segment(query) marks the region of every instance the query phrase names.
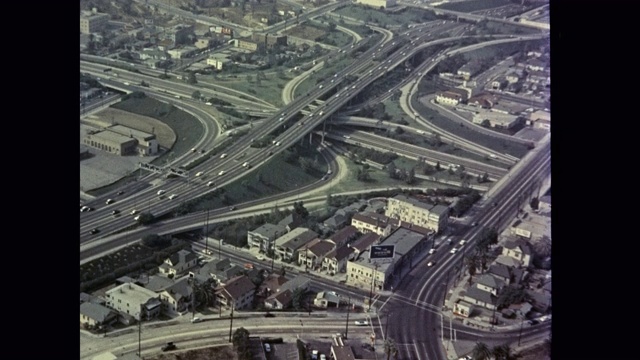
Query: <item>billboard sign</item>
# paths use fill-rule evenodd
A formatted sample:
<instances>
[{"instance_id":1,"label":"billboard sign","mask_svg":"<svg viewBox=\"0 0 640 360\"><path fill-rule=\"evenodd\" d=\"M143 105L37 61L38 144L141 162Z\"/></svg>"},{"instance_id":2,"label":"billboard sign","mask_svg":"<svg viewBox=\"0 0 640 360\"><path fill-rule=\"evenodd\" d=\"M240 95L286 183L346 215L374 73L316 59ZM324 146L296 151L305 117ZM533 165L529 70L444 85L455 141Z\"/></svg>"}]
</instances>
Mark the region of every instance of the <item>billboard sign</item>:
<instances>
[{"instance_id":1,"label":"billboard sign","mask_svg":"<svg viewBox=\"0 0 640 360\"><path fill-rule=\"evenodd\" d=\"M372 245L370 248L370 254L369 258L372 259L376 259L393 258L395 253L395 245Z\"/></svg>"}]
</instances>

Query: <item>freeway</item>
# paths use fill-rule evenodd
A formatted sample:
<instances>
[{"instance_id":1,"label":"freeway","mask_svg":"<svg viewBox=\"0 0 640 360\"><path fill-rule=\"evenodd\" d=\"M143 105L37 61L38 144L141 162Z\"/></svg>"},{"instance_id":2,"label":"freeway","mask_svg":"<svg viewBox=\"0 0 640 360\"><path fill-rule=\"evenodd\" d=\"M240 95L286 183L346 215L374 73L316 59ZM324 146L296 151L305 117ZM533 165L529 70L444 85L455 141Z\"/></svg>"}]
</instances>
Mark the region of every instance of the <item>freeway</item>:
<instances>
[{"instance_id":1,"label":"freeway","mask_svg":"<svg viewBox=\"0 0 640 360\"><path fill-rule=\"evenodd\" d=\"M359 146L376 150L383 152L392 152L405 157L415 159L421 158L426 159L433 165L440 161L442 167L447 168L450 166L464 166L467 172L473 176L482 176L485 172L489 174L491 181L496 181L504 176L508 173L507 169L475 160L428 149L381 136L362 131L353 131L348 133L341 133L340 141Z\"/></svg>"},{"instance_id":2,"label":"freeway","mask_svg":"<svg viewBox=\"0 0 640 360\"><path fill-rule=\"evenodd\" d=\"M451 332L442 331L442 319L440 313L450 280L456 276L464 255L473 249L474 242L483 227L494 228L500 231L509 224L515 214L524 204L528 196L542 179L548 175L550 170L550 146L547 138L544 144L533 151L515 167L510 177L500 184L493 195L476 206L474 220L482 225L454 235L456 239L465 238L469 243L463 247L464 250L452 255L441 244L438 251L428 259L438 264L424 272L426 259L417 264L415 268L398 286L396 292L387 303L387 311L393 312L395 319L409 318L416 320L410 324L400 321L391 321L388 335L400 343L416 342L419 350L401 348L401 357L415 359L446 359L438 338L450 337ZM461 326L457 326L458 332L464 338L477 339L481 337L483 342L509 340L513 342L515 330L505 333L484 333L473 331ZM412 300L414 306L408 306L404 299Z\"/></svg>"}]
</instances>

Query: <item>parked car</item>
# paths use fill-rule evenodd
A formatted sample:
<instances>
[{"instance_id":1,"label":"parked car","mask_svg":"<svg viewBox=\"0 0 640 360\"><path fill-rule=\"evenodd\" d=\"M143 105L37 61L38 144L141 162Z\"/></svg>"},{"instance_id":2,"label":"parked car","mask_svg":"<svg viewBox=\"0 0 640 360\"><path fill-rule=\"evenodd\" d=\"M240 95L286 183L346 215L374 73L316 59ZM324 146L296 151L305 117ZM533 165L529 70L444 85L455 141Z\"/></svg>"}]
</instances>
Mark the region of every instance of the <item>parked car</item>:
<instances>
[{"instance_id":1,"label":"parked car","mask_svg":"<svg viewBox=\"0 0 640 360\"><path fill-rule=\"evenodd\" d=\"M198 317L194 317L191 319L191 323L198 323L203 321L202 318Z\"/></svg>"},{"instance_id":2,"label":"parked car","mask_svg":"<svg viewBox=\"0 0 640 360\"><path fill-rule=\"evenodd\" d=\"M270 344L266 343L264 344L265 352L270 352L271 350Z\"/></svg>"},{"instance_id":3,"label":"parked car","mask_svg":"<svg viewBox=\"0 0 640 360\"><path fill-rule=\"evenodd\" d=\"M368 325L368 321L364 320L356 320L355 323L355 325L360 326L366 326Z\"/></svg>"}]
</instances>

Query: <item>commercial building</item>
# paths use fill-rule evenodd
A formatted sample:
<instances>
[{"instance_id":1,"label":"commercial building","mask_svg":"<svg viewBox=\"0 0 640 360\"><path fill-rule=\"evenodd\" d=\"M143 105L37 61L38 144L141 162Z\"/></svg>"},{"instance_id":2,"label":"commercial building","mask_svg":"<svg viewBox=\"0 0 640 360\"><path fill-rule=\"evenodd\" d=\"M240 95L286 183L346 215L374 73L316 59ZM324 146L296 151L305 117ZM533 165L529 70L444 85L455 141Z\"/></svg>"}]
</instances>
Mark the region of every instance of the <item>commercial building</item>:
<instances>
[{"instance_id":1,"label":"commercial building","mask_svg":"<svg viewBox=\"0 0 640 360\"><path fill-rule=\"evenodd\" d=\"M440 91L436 92L436 99L437 103L445 105L454 106L459 104L463 99L462 95L459 94L455 92L449 91Z\"/></svg>"},{"instance_id":2,"label":"commercial building","mask_svg":"<svg viewBox=\"0 0 640 360\"><path fill-rule=\"evenodd\" d=\"M481 125L486 125L493 128L509 129L515 126L520 122L520 118L518 115L506 114L502 112L494 111L480 111L474 115L472 121L473 123Z\"/></svg>"},{"instance_id":3,"label":"commercial building","mask_svg":"<svg viewBox=\"0 0 640 360\"><path fill-rule=\"evenodd\" d=\"M356 0L356 3L371 6L377 9L383 8L387 8L391 7L396 6L397 2L396 0Z\"/></svg>"},{"instance_id":4,"label":"commercial building","mask_svg":"<svg viewBox=\"0 0 640 360\"><path fill-rule=\"evenodd\" d=\"M258 44L263 44L267 48L272 48L275 46L287 46L287 35L269 34L260 34L256 33L252 35L252 41Z\"/></svg>"},{"instance_id":5,"label":"commercial building","mask_svg":"<svg viewBox=\"0 0 640 360\"><path fill-rule=\"evenodd\" d=\"M369 247L358 255L355 259L347 262L347 277L346 284L364 289L378 290L389 289L395 281L399 280L400 270L406 265L413 267L413 257L425 247L428 241L433 239L434 232L425 234L423 231L418 231L409 227L401 226L394 231L379 243L374 245L393 245L395 249L393 258L381 259L370 259L371 248Z\"/></svg>"},{"instance_id":6,"label":"commercial building","mask_svg":"<svg viewBox=\"0 0 640 360\"><path fill-rule=\"evenodd\" d=\"M206 64L213 67L218 70L223 70L224 66L229 64L232 61L228 59L226 55L222 54L213 54L206 60Z\"/></svg>"},{"instance_id":7,"label":"commercial building","mask_svg":"<svg viewBox=\"0 0 640 360\"><path fill-rule=\"evenodd\" d=\"M384 234L385 229L390 229L399 226L399 221L382 214L368 212L362 213L354 214L351 220L351 226L355 227L358 231L364 234L371 232L380 235Z\"/></svg>"},{"instance_id":8,"label":"commercial building","mask_svg":"<svg viewBox=\"0 0 640 360\"><path fill-rule=\"evenodd\" d=\"M83 139L83 144L89 147L110 153L123 156L128 155L132 155L136 153L137 140L135 139L106 130L87 134Z\"/></svg>"},{"instance_id":9,"label":"commercial building","mask_svg":"<svg viewBox=\"0 0 640 360\"><path fill-rule=\"evenodd\" d=\"M153 318L160 314L162 305L159 294L133 283L125 283L106 292L107 306L122 313L133 316L136 320Z\"/></svg>"},{"instance_id":10,"label":"commercial building","mask_svg":"<svg viewBox=\"0 0 640 360\"><path fill-rule=\"evenodd\" d=\"M153 155L158 153L159 147L156 135L121 125L114 125L106 129L112 132L135 139L137 141L136 150L137 153L142 156L148 156Z\"/></svg>"},{"instance_id":11,"label":"commercial building","mask_svg":"<svg viewBox=\"0 0 640 360\"><path fill-rule=\"evenodd\" d=\"M99 32L105 28L110 18L109 14L105 14L94 12L89 13L81 13L80 18L80 33L85 34L95 33Z\"/></svg>"},{"instance_id":12,"label":"commercial building","mask_svg":"<svg viewBox=\"0 0 640 360\"><path fill-rule=\"evenodd\" d=\"M449 213L449 207L442 205L435 205L426 203L414 198L410 198L404 195L399 195L389 199L385 215L391 218L393 218L429 229L439 233L448 225Z\"/></svg>"}]
</instances>

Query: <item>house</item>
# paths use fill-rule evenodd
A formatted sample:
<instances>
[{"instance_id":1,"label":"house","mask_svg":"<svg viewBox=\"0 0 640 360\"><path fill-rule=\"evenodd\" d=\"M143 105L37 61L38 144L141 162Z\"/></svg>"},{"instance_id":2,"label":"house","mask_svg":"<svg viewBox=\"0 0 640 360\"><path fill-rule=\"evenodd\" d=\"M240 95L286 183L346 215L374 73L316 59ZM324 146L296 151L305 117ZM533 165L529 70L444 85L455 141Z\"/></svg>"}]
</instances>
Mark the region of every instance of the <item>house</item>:
<instances>
[{"instance_id":1,"label":"house","mask_svg":"<svg viewBox=\"0 0 640 360\"><path fill-rule=\"evenodd\" d=\"M467 289L462 299L464 301L471 304L476 305L492 310L497 308L497 297L490 293L479 288L477 283Z\"/></svg>"},{"instance_id":2,"label":"house","mask_svg":"<svg viewBox=\"0 0 640 360\"><path fill-rule=\"evenodd\" d=\"M329 240L314 239L309 243L305 246L304 250L300 250L298 254L298 265L305 264L305 268L315 270L322 265L322 263L325 256L330 252L336 248L336 244L333 241Z\"/></svg>"},{"instance_id":3,"label":"house","mask_svg":"<svg viewBox=\"0 0 640 360\"><path fill-rule=\"evenodd\" d=\"M223 286L217 287L215 291L217 298L220 304L233 308L237 310L249 308L252 304L256 289L255 285L246 275L241 275L231 279Z\"/></svg>"},{"instance_id":4,"label":"house","mask_svg":"<svg viewBox=\"0 0 640 360\"><path fill-rule=\"evenodd\" d=\"M517 268L521 266L521 261L517 260L512 257L503 255L499 255L494 262L498 264L500 264L504 265L508 267L513 267Z\"/></svg>"},{"instance_id":5,"label":"house","mask_svg":"<svg viewBox=\"0 0 640 360\"><path fill-rule=\"evenodd\" d=\"M519 284L522 278L524 272L522 269L515 267L510 267L504 264L500 263L493 263L489 268L486 273L489 274L508 285L513 284Z\"/></svg>"},{"instance_id":6,"label":"house","mask_svg":"<svg viewBox=\"0 0 640 360\"><path fill-rule=\"evenodd\" d=\"M304 223L304 219L297 213L292 213L280 221L279 223L277 224L285 227L287 232L289 232L296 228Z\"/></svg>"},{"instance_id":7,"label":"house","mask_svg":"<svg viewBox=\"0 0 640 360\"><path fill-rule=\"evenodd\" d=\"M275 246L277 258L284 261L290 261L298 258L298 251L314 239L318 237L318 233L306 228L299 227L292 230L288 233L276 239Z\"/></svg>"},{"instance_id":8,"label":"house","mask_svg":"<svg viewBox=\"0 0 640 360\"><path fill-rule=\"evenodd\" d=\"M160 292L160 299L163 304L163 310L166 314L173 315L186 312L192 305L193 295L193 289L190 283L191 279L190 277L183 277Z\"/></svg>"},{"instance_id":9,"label":"house","mask_svg":"<svg viewBox=\"0 0 640 360\"><path fill-rule=\"evenodd\" d=\"M378 242L381 238L381 235L376 234L371 232L372 233L367 233L363 235L359 238L350 246L353 250L353 251L349 257L349 261L358 258L361 253L368 250L371 245Z\"/></svg>"},{"instance_id":10,"label":"house","mask_svg":"<svg viewBox=\"0 0 640 360\"><path fill-rule=\"evenodd\" d=\"M349 218L342 214L335 214L327 219L323 222L323 226L331 230L335 230L339 228L348 223Z\"/></svg>"},{"instance_id":11,"label":"house","mask_svg":"<svg viewBox=\"0 0 640 360\"><path fill-rule=\"evenodd\" d=\"M532 253L529 243L525 241L521 240L509 240L505 240L503 247L502 255L510 257L520 262L523 267L528 267L530 263L531 259Z\"/></svg>"},{"instance_id":12,"label":"house","mask_svg":"<svg viewBox=\"0 0 640 360\"><path fill-rule=\"evenodd\" d=\"M89 302L96 304L105 305L106 301L103 299L97 296L91 295L87 293L81 292L80 295L80 304L84 303Z\"/></svg>"},{"instance_id":13,"label":"house","mask_svg":"<svg viewBox=\"0 0 640 360\"><path fill-rule=\"evenodd\" d=\"M161 292L166 288L172 285L176 281L173 279L171 279L164 276L154 275L150 275L152 276L147 276L145 280L138 284L149 290L153 291L157 293Z\"/></svg>"},{"instance_id":14,"label":"house","mask_svg":"<svg viewBox=\"0 0 640 360\"><path fill-rule=\"evenodd\" d=\"M273 293L277 292L280 288L287 280L285 276L276 274L275 273L269 275L260 285L257 291L258 294L265 297L270 295Z\"/></svg>"},{"instance_id":15,"label":"house","mask_svg":"<svg viewBox=\"0 0 640 360\"><path fill-rule=\"evenodd\" d=\"M284 234L288 232L287 228L282 225L278 225L266 223L259 227L254 230L247 232L247 242L250 247L258 247L262 252L266 253L270 250L273 250L274 245L275 241L279 236Z\"/></svg>"},{"instance_id":16,"label":"house","mask_svg":"<svg viewBox=\"0 0 640 360\"><path fill-rule=\"evenodd\" d=\"M264 304L266 308L273 309L285 309L290 305L293 298L294 291L299 288L305 291L305 292L309 290L311 282L310 279L301 275L299 275L294 278L284 283L270 295L265 300Z\"/></svg>"},{"instance_id":17,"label":"house","mask_svg":"<svg viewBox=\"0 0 640 360\"><path fill-rule=\"evenodd\" d=\"M358 231L364 234L367 233L372 232L381 236L387 227L396 227L399 225L399 221L397 219L391 218L385 215L369 212L361 213L354 214L351 220L351 226L355 227Z\"/></svg>"},{"instance_id":18,"label":"house","mask_svg":"<svg viewBox=\"0 0 640 360\"><path fill-rule=\"evenodd\" d=\"M162 274L177 276L181 275L185 273L197 265L197 258L196 254L190 251L183 249L173 254L168 258L165 261L159 268L159 272Z\"/></svg>"},{"instance_id":19,"label":"house","mask_svg":"<svg viewBox=\"0 0 640 360\"><path fill-rule=\"evenodd\" d=\"M349 243L355 239L358 235L358 229L355 227L350 225L343 228L327 238L335 243L336 247L340 247L345 245Z\"/></svg>"},{"instance_id":20,"label":"house","mask_svg":"<svg viewBox=\"0 0 640 360\"><path fill-rule=\"evenodd\" d=\"M544 292L540 292L529 290L525 290L529 296L531 300L531 304L534 310L544 314L548 312L551 308L552 298L550 294L545 294Z\"/></svg>"},{"instance_id":21,"label":"house","mask_svg":"<svg viewBox=\"0 0 640 360\"><path fill-rule=\"evenodd\" d=\"M462 78L466 81L470 80L470 78L476 74L480 69L480 67L478 63L474 62L468 62L458 69L457 74L457 75L462 76Z\"/></svg>"},{"instance_id":22,"label":"house","mask_svg":"<svg viewBox=\"0 0 640 360\"><path fill-rule=\"evenodd\" d=\"M351 246L345 245L337 248L328 253L324 258L322 262L322 271L327 271L330 275L334 275L338 272L345 272L346 268L346 263L350 255L355 251Z\"/></svg>"},{"instance_id":23,"label":"house","mask_svg":"<svg viewBox=\"0 0 640 360\"><path fill-rule=\"evenodd\" d=\"M533 309L532 305L526 302L518 304L512 304L507 308L512 311L513 311L514 314L523 318Z\"/></svg>"},{"instance_id":24,"label":"house","mask_svg":"<svg viewBox=\"0 0 640 360\"><path fill-rule=\"evenodd\" d=\"M107 306L122 313L133 316L137 320L154 318L160 314L162 305L158 294L133 283L127 283L116 287L106 292Z\"/></svg>"},{"instance_id":25,"label":"house","mask_svg":"<svg viewBox=\"0 0 640 360\"><path fill-rule=\"evenodd\" d=\"M85 302L80 305L80 324L86 327L93 328L101 327L104 325L109 325L117 321L117 313L111 309L102 305L90 302Z\"/></svg>"},{"instance_id":26,"label":"house","mask_svg":"<svg viewBox=\"0 0 640 360\"><path fill-rule=\"evenodd\" d=\"M244 272L248 270L241 266L231 263L229 258L211 261L203 265L199 270L190 272L191 276L195 277L198 281L202 282L208 279L214 279L218 284L223 284L228 280L244 273Z\"/></svg>"},{"instance_id":27,"label":"house","mask_svg":"<svg viewBox=\"0 0 640 360\"><path fill-rule=\"evenodd\" d=\"M476 283L477 287L481 290L488 292L496 296L500 293L505 284L502 280L496 278L490 274L484 274L479 277Z\"/></svg>"},{"instance_id":28,"label":"house","mask_svg":"<svg viewBox=\"0 0 640 360\"><path fill-rule=\"evenodd\" d=\"M336 307L339 305L340 299L337 293L332 291L323 291L316 294L314 301L314 305L321 308Z\"/></svg>"}]
</instances>

